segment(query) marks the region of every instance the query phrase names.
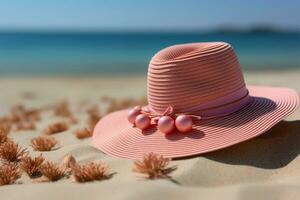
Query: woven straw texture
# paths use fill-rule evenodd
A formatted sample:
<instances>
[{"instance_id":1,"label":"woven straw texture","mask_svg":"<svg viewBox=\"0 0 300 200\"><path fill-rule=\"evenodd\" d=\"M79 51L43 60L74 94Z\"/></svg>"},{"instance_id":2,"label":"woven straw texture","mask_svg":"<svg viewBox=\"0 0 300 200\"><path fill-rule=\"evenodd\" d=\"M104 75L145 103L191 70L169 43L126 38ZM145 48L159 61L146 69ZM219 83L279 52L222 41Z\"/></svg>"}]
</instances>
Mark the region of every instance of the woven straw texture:
<instances>
[{"instance_id":1,"label":"woven straw texture","mask_svg":"<svg viewBox=\"0 0 300 200\"><path fill-rule=\"evenodd\" d=\"M189 156L212 151L236 144L262 134L295 110L299 103L298 95L292 89L270 87L246 86L238 59L233 49L229 44L222 42L213 42L209 43L195 43L172 46L162 50L155 55L150 62L148 72L148 108L157 113L161 113L169 106L173 106L176 113L188 112L200 115L204 113L211 118L199 120L194 120L193 131L185 134L177 132L166 135L157 130L154 126L142 132L127 121L128 110L117 111L106 116L95 127L93 138L94 145L107 154L119 157L134 159L142 157L145 153L154 152L172 158ZM246 97L248 101L240 101ZM222 116L219 116L220 112L224 112Z\"/></svg>"}]
</instances>

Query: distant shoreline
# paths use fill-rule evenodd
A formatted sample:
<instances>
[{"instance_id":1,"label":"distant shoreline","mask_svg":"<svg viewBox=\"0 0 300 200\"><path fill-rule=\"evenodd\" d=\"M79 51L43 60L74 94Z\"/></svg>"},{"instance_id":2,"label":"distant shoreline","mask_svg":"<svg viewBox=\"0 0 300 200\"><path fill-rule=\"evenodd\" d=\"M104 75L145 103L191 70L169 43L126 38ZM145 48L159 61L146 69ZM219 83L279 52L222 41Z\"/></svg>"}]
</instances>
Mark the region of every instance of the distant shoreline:
<instances>
[{"instance_id":1,"label":"distant shoreline","mask_svg":"<svg viewBox=\"0 0 300 200\"><path fill-rule=\"evenodd\" d=\"M142 30L124 30L114 29L110 30L92 29L88 29L84 30L80 29L30 29L6 28L0 28L0 34L14 33L18 33L27 34L25 33L34 34L89 34L206 34L223 33L221 34L228 33L243 33L247 34L256 33L275 33L300 34L300 26L299 29L285 28L270 26L254 26L246 28L231 26L224 26L212 29L208 29L180 30L173 29L167 30L149 30L144 29Z\"/></svg>"}]
</instances>

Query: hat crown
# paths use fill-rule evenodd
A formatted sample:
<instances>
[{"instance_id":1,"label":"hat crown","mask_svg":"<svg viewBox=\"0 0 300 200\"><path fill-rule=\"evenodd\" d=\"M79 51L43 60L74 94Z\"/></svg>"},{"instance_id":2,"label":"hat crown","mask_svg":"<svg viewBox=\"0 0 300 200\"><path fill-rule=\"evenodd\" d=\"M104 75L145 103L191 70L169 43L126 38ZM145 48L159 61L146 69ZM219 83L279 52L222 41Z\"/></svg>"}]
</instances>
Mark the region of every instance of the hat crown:
<instances>
[{"instance_id":1,"label":"hat crown","mask_svg":"<svg viewBox=\"0 0 300 200\"><path fill-rule=\"evenodd\" d=\"M169 106L172 106L176 112L185 112L190 109L192 110L200 105L204 105L225 97L242 89L246 90L243 76L238 59L233 49L229 44L222 42L209 42L205 43L195 43L176 45L165 48L154 55L150 62L148 71L147 90L148 101L150 108L156 112L161 113Z\"/></svg>"}]
</instances>

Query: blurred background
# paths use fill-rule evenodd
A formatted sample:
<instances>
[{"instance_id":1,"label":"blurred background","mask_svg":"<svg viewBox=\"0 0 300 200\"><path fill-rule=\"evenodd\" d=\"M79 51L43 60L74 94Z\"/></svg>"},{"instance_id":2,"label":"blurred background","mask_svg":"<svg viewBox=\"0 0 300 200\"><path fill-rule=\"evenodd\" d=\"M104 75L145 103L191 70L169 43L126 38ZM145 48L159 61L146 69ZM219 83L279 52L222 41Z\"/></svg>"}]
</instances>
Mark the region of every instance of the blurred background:
<instances>
[{"instance_id":1,"label":"blurred background","mask_svg":"<svg viewBox=\"0 0 300 200\"><path fill-rule=\"evenodd\" d=\"M296 68L300 69L300 1L289 0L281 1L277 0L269 1L254 0L250 1L234 0L219 1L215 0L198 1L194 0L171 0L167 1L154 0L150 1L132 0L84 0L62 0L58 1L48 0L1 0L0 5L0 75L17 74L61 74L65 75L100 74L145 74L149 61L155 52L169 45L180 43L215 41L224 41L233 45L240 59L242 68L246 70L292 69Z\"/></svg>"}]
</instances>

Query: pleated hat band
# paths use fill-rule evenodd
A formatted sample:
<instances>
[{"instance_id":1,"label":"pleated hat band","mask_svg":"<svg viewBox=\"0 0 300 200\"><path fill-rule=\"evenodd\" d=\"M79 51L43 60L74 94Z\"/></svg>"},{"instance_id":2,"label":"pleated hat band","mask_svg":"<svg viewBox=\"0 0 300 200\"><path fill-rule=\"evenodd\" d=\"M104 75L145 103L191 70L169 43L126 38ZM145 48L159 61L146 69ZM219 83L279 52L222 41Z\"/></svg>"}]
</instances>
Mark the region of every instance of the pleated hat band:
<instances>
[{"instance_id":1,"label":"pleated hat band","mask_svg":"<svg viewBox=\"0 0 300 200\"><path fill-rule=\"evenodd\" d=\"M194 113L200 113L201 116L206 117L229 114L243 107L249 101L248 94L238 59L233 49L229 44L222 42L209 42L207 43L197 43L177 45L166 48L154 55L149 64L147 86L147 92L149 108L155 112L160 113L164 112L167 106L173 106L175 113L183 113L187 112Z\"/></svg>"}]
</instances>

